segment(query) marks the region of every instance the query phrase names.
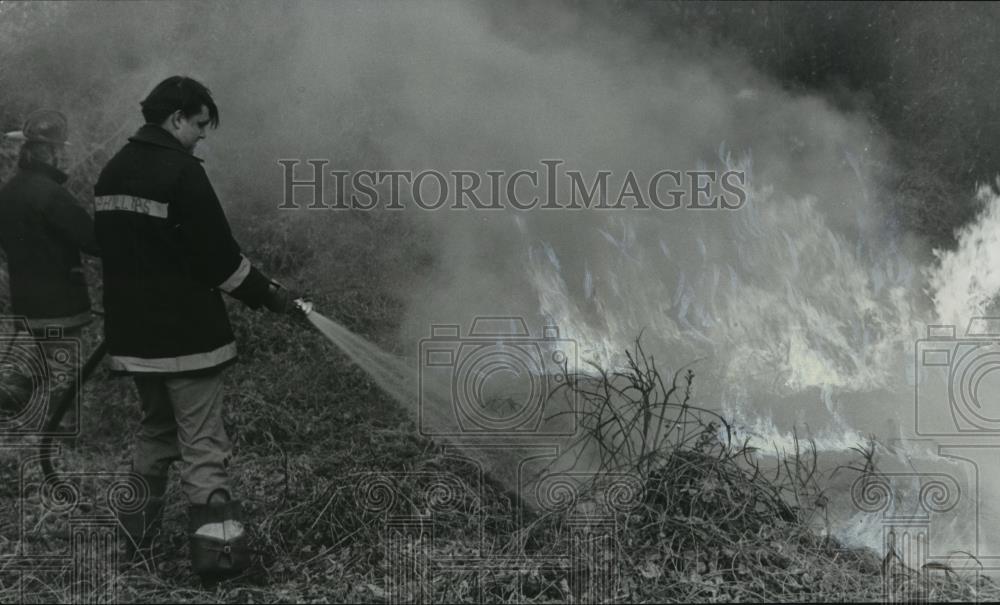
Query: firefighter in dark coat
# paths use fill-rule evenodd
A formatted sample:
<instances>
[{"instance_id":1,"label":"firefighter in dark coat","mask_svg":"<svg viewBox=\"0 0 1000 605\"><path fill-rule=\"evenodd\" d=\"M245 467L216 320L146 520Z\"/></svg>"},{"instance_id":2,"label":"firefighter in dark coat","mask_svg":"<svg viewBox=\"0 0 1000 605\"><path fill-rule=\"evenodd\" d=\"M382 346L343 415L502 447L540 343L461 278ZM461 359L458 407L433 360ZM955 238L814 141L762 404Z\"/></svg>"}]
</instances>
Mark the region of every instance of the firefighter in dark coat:
<instances>
[{"instance_id":1,"label":"firefighter in dark coat","mask_svg":"<svg viewBox=\"0 0 1000 605\"><path fill-rule=\"evenodd\" d=\"M199 158L192 153L208 127L218 125L218 109L207 88L195 80L177 75L159 83L141 104L146 122L104 168L95 187L96 232L103 256L105 331L112 371L133 375L141 399L143 415L133 460L133 470L142 476L151 497L145 511L122 517L122 524L139 546L147 544L157 529L169 464L180 459L182 488L189 501L192 564L196 572L205 576L240 571L249 565L250 554L237 500L225 468L231 447L223 425L223 369L237 359L236 347L221 292L236 298L254 309L263 306L280 313L293 311L292 295L253 267L235 242L219 201Z\"/></svg>"},{"instance_id":2,"label":"firefighter in dark coat","mask_svg":"<svg viewBox=\"0 0 1000 605\"><path fill-rule=\"evenodd\" d=\"M68 178L58 167L60 155L67 138L67 120L60 112L40 109L29 116L22 130L5 134L6 139L22 141L16 174L0 190L0 244L6 255L10 282L11 306L14 314L26 318L27 327L35 337L46 337L46 328L59 328L64 339L78 338L82 328L92 320L91 305L81 260L81 252L97 256L98 252L92 218L62 185ZM78 361L71 349L63 349L64 355L46 357L50 375L72 374ZM50 392L49 400L56 400L55 393ZM58 385L52 385L52 391L59 391Z\"/></svg>"}]
</instances>

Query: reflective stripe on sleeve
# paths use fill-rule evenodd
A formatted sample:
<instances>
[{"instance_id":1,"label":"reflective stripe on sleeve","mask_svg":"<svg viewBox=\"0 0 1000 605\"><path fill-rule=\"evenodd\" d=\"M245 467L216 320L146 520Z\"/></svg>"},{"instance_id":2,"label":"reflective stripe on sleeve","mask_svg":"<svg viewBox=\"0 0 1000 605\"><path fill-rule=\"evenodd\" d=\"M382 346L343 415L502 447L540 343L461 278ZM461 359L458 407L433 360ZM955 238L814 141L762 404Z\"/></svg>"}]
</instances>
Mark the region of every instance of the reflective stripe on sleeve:
<instances>
[{"instance_id":1,"label":"reflective stripe on sleeve","mask_svg":"<svg viewBox=\"0 0 1000 605\"><path fill-rule=\"evenodd\" d=\"M164 219L168 218L168 204L130 195L108 195L95 197L95 210L99 212L122 211L136 213Z\"/></svg>"},{"instance_id":2,"label":"reflective stripe on sleeve","mask_svg":"<svg viewBox=\"0 0 1000 605\"><path fill-rule=\"evenodd\" d=\"M237 353L235 342L231 342L212 351L174 357L156 358L145 358L114 355L110 356L109 363L112 370L119 371L143 373L171 373L191 371L209 368L219 365L236 357Z\"/></svg>"},{"instance_id":3,"label":"reflective stripe on sleeve","mask_svg":"<svg viewBox=\"0 0 1000 605\"><path fill-rule=\"evenodd\" d=\"M223 282L218 287L220 289L228 293L239 287L250 273L251 265L249 261L246 257L241 255L241 261L237 269Z\"/></svg>"}]
</instances>

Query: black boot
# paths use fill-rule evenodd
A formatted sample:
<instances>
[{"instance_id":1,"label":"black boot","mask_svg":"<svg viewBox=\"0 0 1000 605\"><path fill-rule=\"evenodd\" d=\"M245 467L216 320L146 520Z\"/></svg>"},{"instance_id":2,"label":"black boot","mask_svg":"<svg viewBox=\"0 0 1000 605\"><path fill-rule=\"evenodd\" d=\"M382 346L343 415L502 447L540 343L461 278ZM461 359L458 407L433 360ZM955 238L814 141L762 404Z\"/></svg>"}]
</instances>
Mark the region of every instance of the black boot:
<instances>
[{"instance_id":1,"label":"black boot","mask_svg":"<svg viewBox=\"0 0 1000 605\"><path fill-rule=\"evenodd\" d=\"M229 495L223 490L215 490L205 505L192 505L189 510L190 534L190 552L193 571L204 578L208 579L236 575L247 569L251 564L251 552L248 533L243 527L240 501L230 499Z\"/></svg>"},{"instance_id":2,"label":"black boot","mask_svg":"<svg viewBox=\"0 0 1000 605\"><path fill-rule=\"evenodd\" d=\"M162 515L167 484L167 477L132 474L129 480L138 494L146 494L145 500L137 510L116 511L119 524L119 536L126 548L126 552L132 557L140 551L149 549L162 528Z\"/></svg>"}]
</instances>

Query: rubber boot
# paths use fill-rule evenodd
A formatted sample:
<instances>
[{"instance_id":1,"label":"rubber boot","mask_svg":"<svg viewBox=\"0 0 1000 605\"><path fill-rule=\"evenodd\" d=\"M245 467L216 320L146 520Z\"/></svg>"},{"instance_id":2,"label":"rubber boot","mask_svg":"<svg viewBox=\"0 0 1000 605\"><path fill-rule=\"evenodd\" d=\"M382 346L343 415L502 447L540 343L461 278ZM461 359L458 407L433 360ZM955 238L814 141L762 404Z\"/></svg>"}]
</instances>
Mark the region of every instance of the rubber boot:
<instances>
[{"instance_id":1,"label":"rubber boot","mask_svg":"<svg viewBox=\"0 0 1000 605\"><path fill-rule=\"evenodd\" d=\"M210 579L236 575L247 569L251 564L251 552L248 534L243 527L241 505L239 501L231 499L226 490L215 490L204 505L192 505L189 510L190 542L190 552L193 571L205 579Z\"/></svg>"},{"instance_id":2,"label":"rubber boot","mask_svg":"<svg viewBox=\"0 0 1000 605\"><path fill-rule=\"evenodd\" d=\"M134 511L116 511L119 524L119 535L126 547L127 554L132 557L142 550L148 550L159 533L162 526L162 514L164 506L164 497L167 485L167 477L132 474L129 480L138 494L147 494L145 501L139 509Z\"/></svg>"}]
</instances>

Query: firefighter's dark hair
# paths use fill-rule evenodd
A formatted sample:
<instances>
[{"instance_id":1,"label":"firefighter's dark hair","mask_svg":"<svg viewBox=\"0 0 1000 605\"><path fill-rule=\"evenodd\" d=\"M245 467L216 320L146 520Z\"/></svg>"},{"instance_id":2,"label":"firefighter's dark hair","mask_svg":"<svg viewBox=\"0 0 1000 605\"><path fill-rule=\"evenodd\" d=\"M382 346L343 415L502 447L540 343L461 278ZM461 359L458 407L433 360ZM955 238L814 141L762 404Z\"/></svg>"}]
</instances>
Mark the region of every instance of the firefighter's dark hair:
<instances>
[{"instance_id":1,"label":"firefighter's dark hair","mask_svg":"<svg viewBox=\"0 0 1000 605\"><path fill-rule=\"evenodd\" d=\"M161 124L172 114L179 109L187 119L201 111L202 105L208 108L210 119L209 123L213 128L219 125L219 112L208 88L196 80L185 76L172 76L159 83L140 104L142 108L142 113L147 123Z\"/></svg>"}]
</instances>

